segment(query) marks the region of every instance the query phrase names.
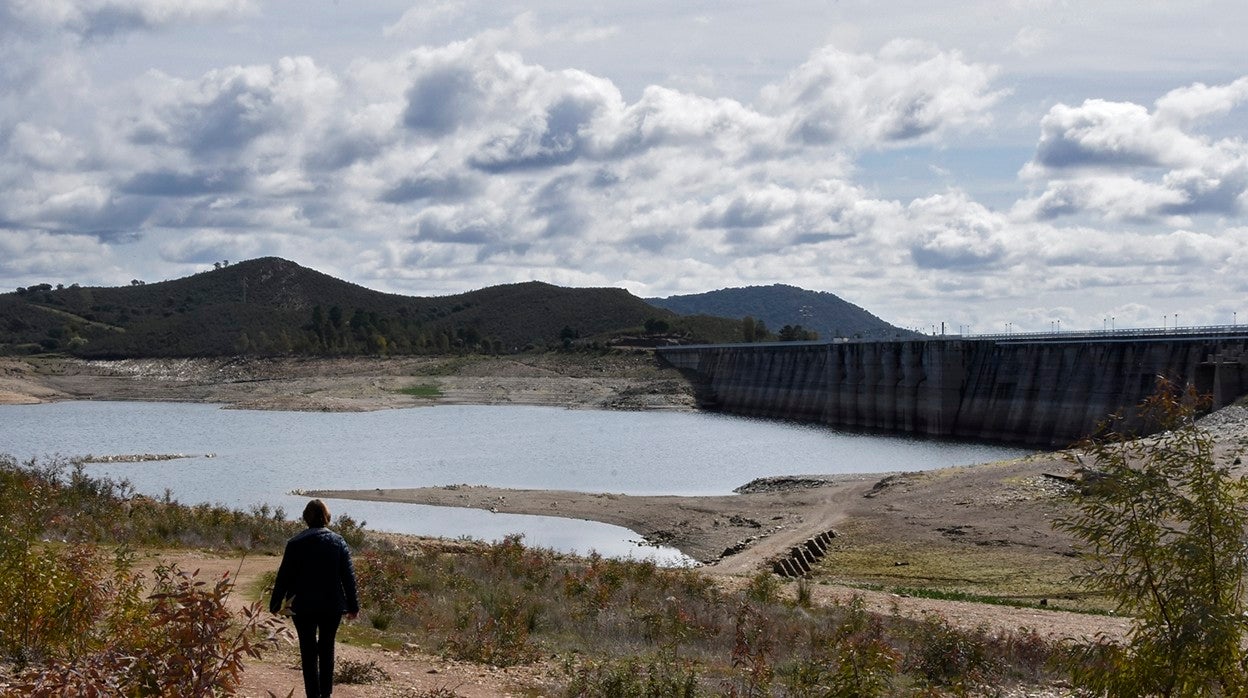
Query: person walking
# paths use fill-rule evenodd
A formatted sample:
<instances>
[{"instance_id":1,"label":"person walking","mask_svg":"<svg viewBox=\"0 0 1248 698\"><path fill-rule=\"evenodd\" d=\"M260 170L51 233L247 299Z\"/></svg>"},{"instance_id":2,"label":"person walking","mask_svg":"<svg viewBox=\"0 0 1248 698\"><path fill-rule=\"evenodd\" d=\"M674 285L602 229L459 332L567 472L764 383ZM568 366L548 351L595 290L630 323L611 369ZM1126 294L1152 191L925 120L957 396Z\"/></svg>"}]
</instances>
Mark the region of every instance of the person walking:
<instances>
[{"instance_id":1,"label":"person walking","mask_svg":"<svg viewBox=\"0 0 1248 698\"><path fill-rule=\"evenodd\" d=\"M308 528L288 540L277 574L269 606L271 612L278 613L286 600L290 598L290 609L298 638L305 690L308 698L325 698L332 695L333 682L335 637L344 613L348 619L356 618L359 611L355 573L349 547L340 535L326 528L330 521L330 510L320 499L313 499L306 505L302 517Z\"/></svg>"}]
</instances>

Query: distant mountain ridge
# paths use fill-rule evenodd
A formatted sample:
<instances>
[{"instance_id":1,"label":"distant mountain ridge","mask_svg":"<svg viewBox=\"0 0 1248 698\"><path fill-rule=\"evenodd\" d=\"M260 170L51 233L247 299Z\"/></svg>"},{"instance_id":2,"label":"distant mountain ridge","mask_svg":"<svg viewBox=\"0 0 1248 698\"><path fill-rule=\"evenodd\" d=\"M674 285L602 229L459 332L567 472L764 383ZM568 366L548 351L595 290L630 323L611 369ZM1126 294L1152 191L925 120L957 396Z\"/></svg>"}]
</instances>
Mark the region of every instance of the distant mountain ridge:
<instances>
[{"instance_id":1,"label":"distant mountain ridge","mask_svg":"<svg viewBox=\"0 0 1248 698\"><path fill-rule=\"evenodd\" d=\"M230 264L179 279L120 287L36 286L0 295L0 353L62 351L85 357L175 356L446 353L459 351L504 352L559 346L568 341L640 332L648 321L657 321L693 341L732 341L740 338L740 323L716 318L681 318L675 313L654 307L620 288L564 288L540 282L509 284L444 297L413 297L374 291L274 256Z\"/></svg>"},{"instance_id":2,"label":"distant mountain ridge","mask_svg":"<svg viewBox=\"0 0 1248 698\"><path fill-rule=\"evenodd\" d=\"M740 320L747 316L764 321L769 331L775 333L785 325L798 325L817 332L820 339L829 340L841 337L876 339L915 336L913 332L894 326L858 306L848 302L831 293L808 290L785 284L728 288L704 293L645 299L652 305L683 315L699 314Z\"/></svg>"},{"instance_id":3,"label":"distant mountain ridge","mask_svg":"<svg viewBox=\"0 0 1248 698\"><path fill-rule=\"evenodd\" d=\"M0 295L0 355L57 351L90 358L164 356L289 355L375 355L472 352L503 353L587 343L608 344L620 338L632 345L743 341L742 317L761 319L773 334L786 325L800 325L827 340L839 337L886 338L913 335L834 295L780 284L719 290L706 293L644 300L618 288L566 288L535 281L495 286L450 296L416 297L375 291L280 258L269 257L228 264L179 279L117 287L88 287L41 284Z\"/></svg>"}]
</instances>

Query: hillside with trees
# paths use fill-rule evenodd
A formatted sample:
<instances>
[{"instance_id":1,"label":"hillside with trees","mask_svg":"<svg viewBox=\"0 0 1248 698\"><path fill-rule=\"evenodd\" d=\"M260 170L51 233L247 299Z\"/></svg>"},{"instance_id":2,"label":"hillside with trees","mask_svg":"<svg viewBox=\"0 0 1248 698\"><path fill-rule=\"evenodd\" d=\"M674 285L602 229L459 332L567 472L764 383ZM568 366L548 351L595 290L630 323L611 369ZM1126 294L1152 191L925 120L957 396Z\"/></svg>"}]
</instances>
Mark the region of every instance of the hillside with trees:
<instances>
[{"instance_id":1,"label":"hillside with trees","mask_svg":"<svg viewBox=\"0 0 1248 698\"><path fill-rule=\"evenodd\" d=\"M782 340L854 338L879 339L918 336L914 332L897 327L831 293L812 291L784 284L729 288L704 293L645 299L652 305L684 315L702 315L745 320L744 333L748 342L774 338Z\"/></svg>"},{"instance_id":2,"label":"hillside with trees","mask_svg":"<svg viewBox=\"0 0 1248 698\"><path fill-rule=\"evenodd\" d=\"M620 288L565 288L539 282L502 285L450 296L414 297L379 292L273 257L228 264L184 278L153 283L136 280L123 287L91 287L39 284L0 296L0 353L17 354L57 351L88 358L254 355L379 355L466 352L505 353L610 341L615 335L641 335L660 328L674 342L736 341L741 335L740 322L713 318L686 318L648 304Z\"/></svg>"}]
</instances>

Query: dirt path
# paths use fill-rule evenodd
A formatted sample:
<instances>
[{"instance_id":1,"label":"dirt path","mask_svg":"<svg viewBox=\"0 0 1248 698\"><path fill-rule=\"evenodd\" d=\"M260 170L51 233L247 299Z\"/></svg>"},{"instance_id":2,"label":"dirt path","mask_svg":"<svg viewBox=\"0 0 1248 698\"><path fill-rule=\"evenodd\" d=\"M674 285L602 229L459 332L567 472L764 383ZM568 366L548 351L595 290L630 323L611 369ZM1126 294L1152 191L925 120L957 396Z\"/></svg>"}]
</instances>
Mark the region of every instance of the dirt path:
<instances>
[{"instance_id":1,"label":"dirt path","mask_svg":"<svg viewBox=\"0 0 1248 698\"><path fill-rule=\"evenodd\" d=\"M448 689L465 698L491 698L514 695L532 695L535 689L540 692L544 675L548 668L541 664L510 669L500 669L469 663L449 661L410 646L398 651L385 650L378 646L363 647L340 643L337 652L338 667L345 662L372 663L384 671L390 678L367 684L344 684L335 686L334 696L344 698L386 698L412 695L417 691ZM228 603L237 611L253 602L261 579L268 572L276 570L280 558L273 556L221 556L193 551L169 551L149 555L152 566L159 560L176 563L184 570L197 571L200 579L213 582L227 575L236 582ZM266 698L270 695L285 696L293 689L295 696L302 696L302 678L298 666L298 647L291 643L269 652L260 661L248 660L240 697ZM291 637L295 637L293 627L286 621Z\"/></svg>"}]
</instances>

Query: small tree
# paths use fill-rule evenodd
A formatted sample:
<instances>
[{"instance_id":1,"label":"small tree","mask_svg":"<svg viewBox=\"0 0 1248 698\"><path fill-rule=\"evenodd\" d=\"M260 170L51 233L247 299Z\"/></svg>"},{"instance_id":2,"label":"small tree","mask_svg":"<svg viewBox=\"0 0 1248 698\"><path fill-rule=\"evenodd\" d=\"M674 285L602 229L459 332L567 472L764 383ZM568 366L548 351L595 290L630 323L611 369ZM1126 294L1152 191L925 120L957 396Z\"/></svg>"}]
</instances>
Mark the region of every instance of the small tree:
<instances>
[{"instance_id":1,"label":"small tree","mask_svg":"<svg viewBox=\"0 0 1248 698\"><path fill-rule=\"evenodd\" d=\"M1248 569L1245 529L1248 524L1248 479L1233 476L1227 465L1216 462L1212 438L1194 424L1199 401L1193 389L1183 390L1162 379L1155 394L1139 405L1144 419L1165 431L1139 440L1117 432L1082 444L1069 459L1097 476L1079 497L1075 512L1056 521L1057 527L1072 534L1091 566L1081 580L1089 589L1106 594L1135 621L1125 648L1105 641L1090 648L1081 682L1097 692L1112 696L1243 695L1248 688L1244 673L1248 664L1243 642L1246 626L1243 578Z\"/></svg>"},{"instance_id":2,"label":"small tree","mask_svg":"<svg viewBox=\"0 0 1248 698\"><path fill-rule=\"evenodd\" d=\"M747 343L756 341L756 324L755 319L751 316L745 316L742 321L742 331L743 341Z\"/></svg>"},{"instance_id":3,"label":"small tree","mask_svg":"<svg viewBox=\"0 0 1248 698\"><path fill-rule=\"evenodd\" d=\"M644 326L645 332L659 334L668 332L670 329L670 324L665 320L651 317L646 319L644 322Z\"/></svg>"}]
</instances>

